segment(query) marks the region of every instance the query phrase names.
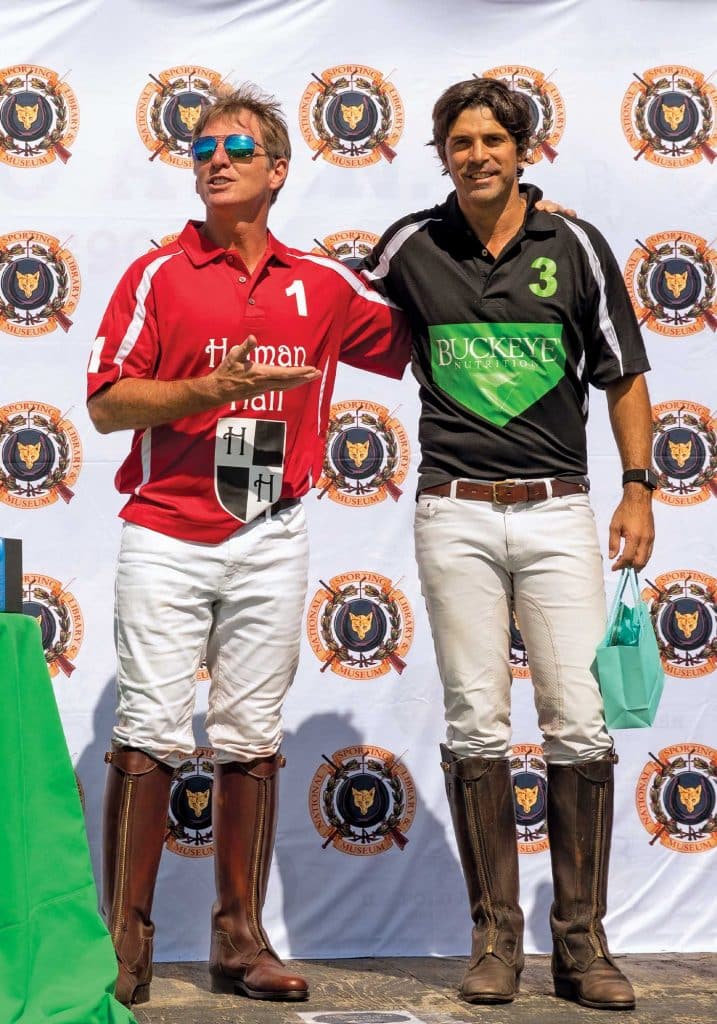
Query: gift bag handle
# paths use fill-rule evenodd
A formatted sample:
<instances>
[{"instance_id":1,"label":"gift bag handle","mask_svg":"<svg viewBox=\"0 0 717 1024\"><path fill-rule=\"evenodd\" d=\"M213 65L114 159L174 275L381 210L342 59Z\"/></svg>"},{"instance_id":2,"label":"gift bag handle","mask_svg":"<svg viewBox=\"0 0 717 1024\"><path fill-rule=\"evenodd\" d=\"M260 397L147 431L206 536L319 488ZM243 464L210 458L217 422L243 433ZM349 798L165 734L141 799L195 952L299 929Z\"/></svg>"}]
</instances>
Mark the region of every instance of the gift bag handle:
<instances>
[{"instance_id":1,"label":"gift bag handle","mask_svg":"<svg viewBox=\"0 0 717 1024\"><path fill-rule=\"evenodd\" d=\"M621 572L616 593L613 602L607 627L606 634L609 638L609 643L612 644L615 636L618 616L624 593L629 581L635 602L637 608L641 599L639 593L637 576L636 571L632 568L623 568Z\"/></svg>"}]
</instances>

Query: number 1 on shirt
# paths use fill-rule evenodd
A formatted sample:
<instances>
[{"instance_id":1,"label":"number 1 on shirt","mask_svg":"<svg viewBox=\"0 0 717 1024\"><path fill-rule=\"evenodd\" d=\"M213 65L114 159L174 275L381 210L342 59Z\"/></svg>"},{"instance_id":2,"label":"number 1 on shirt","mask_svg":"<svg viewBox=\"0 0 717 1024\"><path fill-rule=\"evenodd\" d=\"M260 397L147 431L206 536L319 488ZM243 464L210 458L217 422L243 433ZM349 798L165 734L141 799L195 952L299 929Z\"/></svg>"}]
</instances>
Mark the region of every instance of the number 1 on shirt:
<instances>
[{"instance_id":1,"label":"number 1 on shirt","mask_svg":"<svg viewBox=\"0 0 717 1024\"><path fill-rule=\"evenodd\" d=\"M284 292L288 296L294 296L296 300L298 316L302 317L307 317L308 315L306 298L303 281L297 280Z\"/></svg>"}]
</instances>

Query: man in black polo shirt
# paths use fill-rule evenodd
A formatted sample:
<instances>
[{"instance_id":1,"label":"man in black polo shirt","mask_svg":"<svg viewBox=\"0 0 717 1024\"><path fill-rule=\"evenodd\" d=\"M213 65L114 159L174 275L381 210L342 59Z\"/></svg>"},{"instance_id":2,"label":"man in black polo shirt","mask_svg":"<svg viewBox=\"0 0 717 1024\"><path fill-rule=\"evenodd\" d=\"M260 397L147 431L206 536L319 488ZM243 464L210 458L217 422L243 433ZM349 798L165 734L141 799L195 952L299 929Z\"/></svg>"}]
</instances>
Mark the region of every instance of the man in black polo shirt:
<instances>
[{"instance_id":1,"label":"man in black polo shirt","mask_svg":"<svg viewBox=\"0 0 717 1024\"><path fill-rule=\"evenodd\" d=\"M651 506L651 409L643 374L650 366L617 263L602 236L587 222L535 210L540 191L517 187L532 128L526 99L493 79L475 79L450 87L435 104L433 144L456 189L443 205L403 218L387 231L367 261L364 276L408 313L414 332L414 368L421 394L419 494L415 530L417 559L444 689L448 731L442 766L474 922L472 957L460 991L470 1002L508 1002L517 992L523 963L514 806L509 766L510 716L509 616L513 605L529 657L548 770L548 822L555 897L551 912L554 951L552 965L556 994L596 1008L631 1009L635 994L610 955L603 925L612 819L614 750L605 726L601 696L589 669L606 619L602 561L588 490L585 429L589 383L606 391L612 428L625 472L623 497L611 521L609 547L614 569L647 563L654 535Z\"/></svg>"}]
</instances>

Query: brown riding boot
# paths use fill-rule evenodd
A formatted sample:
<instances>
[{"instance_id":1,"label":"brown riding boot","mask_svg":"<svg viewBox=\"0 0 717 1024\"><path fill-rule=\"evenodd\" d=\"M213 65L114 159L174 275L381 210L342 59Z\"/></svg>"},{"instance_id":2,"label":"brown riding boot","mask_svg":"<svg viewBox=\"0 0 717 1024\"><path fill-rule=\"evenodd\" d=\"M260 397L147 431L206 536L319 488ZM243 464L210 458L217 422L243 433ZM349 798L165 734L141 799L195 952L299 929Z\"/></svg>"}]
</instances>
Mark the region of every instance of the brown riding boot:
<instances>
[{"instance_id":1,"label":"brown riding boot","mask_svg":"<svg viewBox=\"0 0 717 1024\"><path fill-rule=\"evenodd\" d=\"M212 991L242 994L256 999L275 1000L305 1000L308 996L308 986L305 979L288 971L273 949L263 929L261 918L275 838L278 803L278 772L285 760L280 754L243 763L235 762L215 765L212 812L217 899L213 911L210 969Z\"/></svg>"},{"instance_id":2,"label":"brown riding boot","mask_svg":"<svg viewBox=\"0 0 717 1024\"><path fill-rule=\"evenodd\" d=\"M614 773L615 754L611 753L601 759L569 765L548 765L547 819L554 886L554 899L550 917L554 948L552 966L556 995L595 1009L626 1010L635 1008L635 998L632 986L616 965L609 951L602 920L606 912L609 854L613 815Z\"/></svg>"},{"instance_id":3,"label":"brown riding boot","mask_svg":"<svg viewBox=\"0 0 717 1024\"><path fill-rule=\"evenodd\" d=\"M119 973L115 991L117 1000L127 1006L148 1001L152 969L152 942L154 930L150 917L156 878L167 829L167 817L172 769L136 749L118 748L105 755L108 771L104 800L102 913L110 931L117 956Z\"/></svg>"},{"instance_id":4,"label":"brown riding boot","mask_svg":"<svg viewBox=\"0 0 717 1024\"><path fill-rule=\"evenodd\" d=\"M519 887L516 824L512 784L508 759L487 759L476 756L457 758L445 745L441 745L446 788L474 924L471 959L459 992L470 1003L505 1003L513 1000L519 989L519 980L524 964L522 941L523 915L519 905Z\"/></svg>"}]
</instances>

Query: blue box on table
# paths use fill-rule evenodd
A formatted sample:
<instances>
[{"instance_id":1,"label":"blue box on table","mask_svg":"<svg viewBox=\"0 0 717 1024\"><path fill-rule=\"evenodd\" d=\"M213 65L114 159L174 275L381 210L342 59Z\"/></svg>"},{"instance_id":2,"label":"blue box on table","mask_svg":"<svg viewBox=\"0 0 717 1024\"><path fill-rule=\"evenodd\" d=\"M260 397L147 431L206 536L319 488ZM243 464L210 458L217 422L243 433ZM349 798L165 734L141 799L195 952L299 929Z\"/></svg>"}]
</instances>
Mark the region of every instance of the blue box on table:
<instances>
[{"instance_id":1,"label":"blue box on table","mask_svg":"<svg viewBox=\"0 0 717 1024\"><path fill-rule=\"evenodd\" d=\"M0 612L21 613L23 604L22 575L22 542L17 539L0 538Z\"/></svg>"}]
</instances>

